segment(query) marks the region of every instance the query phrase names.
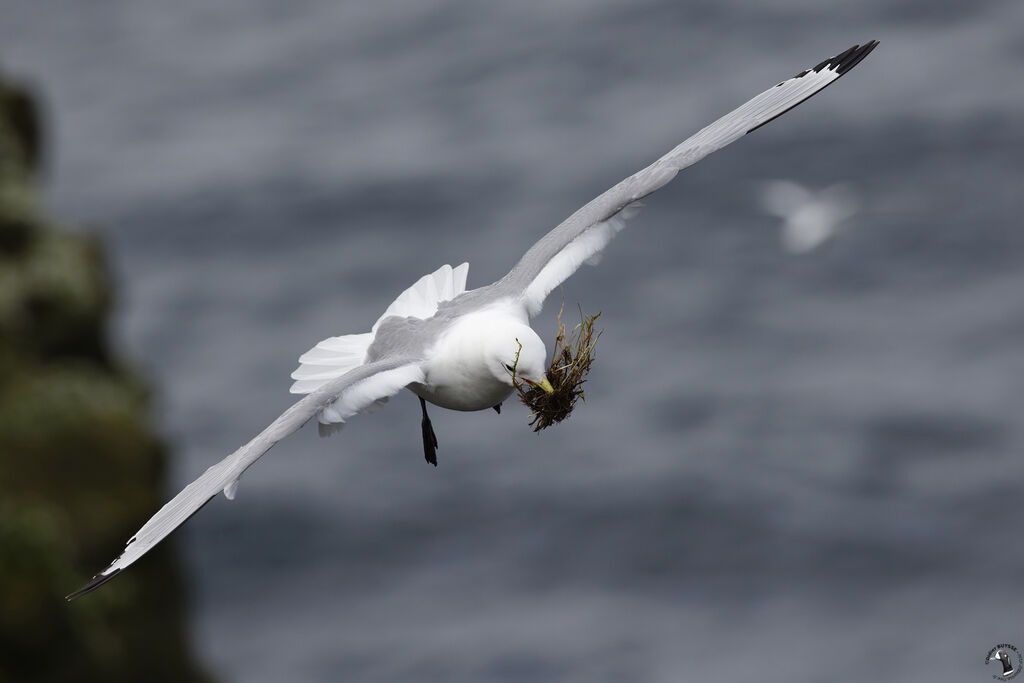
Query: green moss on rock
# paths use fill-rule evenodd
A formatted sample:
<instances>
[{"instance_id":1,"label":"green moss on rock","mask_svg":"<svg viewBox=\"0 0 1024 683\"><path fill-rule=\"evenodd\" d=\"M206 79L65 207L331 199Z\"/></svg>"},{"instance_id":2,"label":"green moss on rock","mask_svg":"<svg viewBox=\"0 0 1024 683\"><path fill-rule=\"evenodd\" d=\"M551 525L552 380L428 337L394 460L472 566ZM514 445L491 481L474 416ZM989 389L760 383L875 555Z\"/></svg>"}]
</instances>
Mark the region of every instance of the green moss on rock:
<instances>
[{"instance_id":1,"label":"green moss on rock","mask_svg":"<svg viewBox=\"0 0 1024 683\"><path fill-rule=\"evenodd\" d=\"M100 245L92 236L57 229L39 208L37 182L41 138L37 109L28 91L0 79L0 681L36 682L209 681L190 653L186 628L186 597L172 539L113 584L70 604L63 597L108 563L139 523L161 505L165 496L166 450L149 422L148 390L140 379L117 362L105 338L113 292Z\"/></svg>"}]
</instances>

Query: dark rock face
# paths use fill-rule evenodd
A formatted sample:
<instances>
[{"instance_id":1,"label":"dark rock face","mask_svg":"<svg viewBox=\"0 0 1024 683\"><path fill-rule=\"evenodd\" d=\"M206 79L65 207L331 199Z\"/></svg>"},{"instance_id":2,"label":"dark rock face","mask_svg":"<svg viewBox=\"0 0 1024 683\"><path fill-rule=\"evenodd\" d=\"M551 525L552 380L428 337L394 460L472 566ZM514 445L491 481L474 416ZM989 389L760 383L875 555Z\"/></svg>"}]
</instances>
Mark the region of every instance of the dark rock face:
<instances>
[{"instance_id":1,"label":"dark rock face","mask_svg":"<svg viewBox=\"0 0 1024 683\"><path fill-rule=\"evenodd\" d=\"M109 562L139 525L165 501L165 449L149 422L147 388L140 378L121 365L105 339L112 294L100 244L87 234L59 230L40 208L37 177L43 139L36 103L27 90L0 78L0 681L210 681L191 656L185 627L186 597L172 540L109 587L69 604L63 598Z\"/></svg>"}]
</instances>

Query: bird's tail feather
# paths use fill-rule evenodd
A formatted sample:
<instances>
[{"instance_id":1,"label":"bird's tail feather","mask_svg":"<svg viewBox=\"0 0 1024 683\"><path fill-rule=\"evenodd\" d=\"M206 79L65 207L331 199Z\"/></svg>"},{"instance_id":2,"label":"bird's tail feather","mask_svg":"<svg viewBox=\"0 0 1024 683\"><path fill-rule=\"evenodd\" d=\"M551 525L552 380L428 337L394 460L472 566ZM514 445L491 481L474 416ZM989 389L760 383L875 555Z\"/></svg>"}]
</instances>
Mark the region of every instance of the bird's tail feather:
<instances>
[{"instance_id":1,"label":"bird's tail feather","mask_svg":"<svg viewBox=\"0 0 1024 683\"><path fill-rule=\"evenodd\" d=\"M429 318L437 312L440 303L454 298L465 291L469 263L464 263L454 268L446 264L432 273L425 275L399 295L389 306L368 333L331 337L323 340L299 358L300 366L290 375L295 381L289 391L295 394L308 394L365 362L368 350L382 321L391 316L404 317ZM330 433L330 429L321 429L321 434Z\"/></svg>"},{"instance_id":2,"label":"bird's tail feather","mask_svg":"<svg viewBox=\"0 0 1024 683\"><path fill-rule=\"evenodd\" d=\"M449 301L465 291L469 263L464 263L454 268L446 264L435 271L424 276L400 294L373 326L374 334L383 320L393 316L401 317L430 318L436 313L441 302Z\"/></svg>"}]
</instances>

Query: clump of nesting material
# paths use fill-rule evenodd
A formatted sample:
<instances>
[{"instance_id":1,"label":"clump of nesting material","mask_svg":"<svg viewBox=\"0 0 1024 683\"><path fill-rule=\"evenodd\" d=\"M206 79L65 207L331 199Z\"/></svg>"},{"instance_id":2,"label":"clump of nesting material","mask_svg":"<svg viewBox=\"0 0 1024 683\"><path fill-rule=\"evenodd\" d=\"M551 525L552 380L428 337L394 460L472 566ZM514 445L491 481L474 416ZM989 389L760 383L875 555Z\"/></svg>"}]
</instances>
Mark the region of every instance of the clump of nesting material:
<instances>
[{"instance_id":1,"label":"clump of nesting material","mask_svg":"<svg viewBox=\"0 0 1024 683\"><path fill-rule=\"evenodd\" d=\"M565 419L570 415L577 400L585 397L582 387L595 357L595 347L602 331L594 332L594 324L601 314L586 317L580 308L580 321L567 336L561 310L558 317L558 331L547 376L554 390L550 394L538 386L517 380L513 366L513 382L521 400L532 412L529 424L537 432Z\"/></svg>"}]
</instances>

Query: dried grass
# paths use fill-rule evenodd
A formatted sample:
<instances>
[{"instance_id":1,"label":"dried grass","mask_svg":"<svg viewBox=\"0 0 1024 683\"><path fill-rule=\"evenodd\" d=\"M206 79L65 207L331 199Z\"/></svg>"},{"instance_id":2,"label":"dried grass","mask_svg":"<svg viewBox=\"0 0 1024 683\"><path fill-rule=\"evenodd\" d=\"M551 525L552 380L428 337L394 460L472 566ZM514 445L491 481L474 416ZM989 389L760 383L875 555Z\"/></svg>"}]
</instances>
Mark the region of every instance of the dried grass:
<instances>
[{"instance_id":1,"label":"dried grass","mask_svg":"<svg viewBox=\"0 0 1024 683\"><path fill-rule=\"evenodd\" d=\"M580 308L580 321L568 336L562 318L564 304L558 315L558 331L547 376L554 390L553 394L516 379L514 365L512 373L514 385L523 404L530 408L532 414L529 424L537 432L565 419L570 415L577 400L585 398L583 388L588 373L595 359L595 348L602 331L594 332L594 323L602 313L586 317Z\"/></svg>"}]
</instances>

